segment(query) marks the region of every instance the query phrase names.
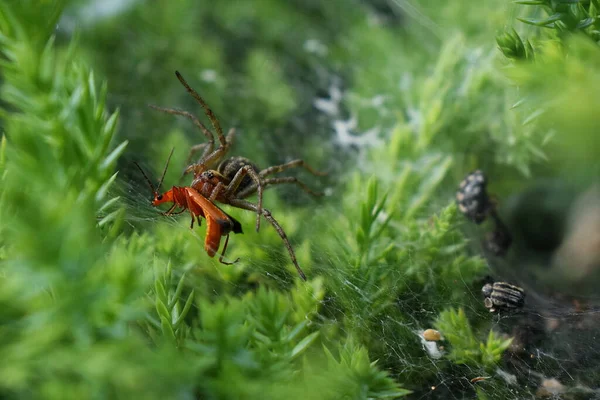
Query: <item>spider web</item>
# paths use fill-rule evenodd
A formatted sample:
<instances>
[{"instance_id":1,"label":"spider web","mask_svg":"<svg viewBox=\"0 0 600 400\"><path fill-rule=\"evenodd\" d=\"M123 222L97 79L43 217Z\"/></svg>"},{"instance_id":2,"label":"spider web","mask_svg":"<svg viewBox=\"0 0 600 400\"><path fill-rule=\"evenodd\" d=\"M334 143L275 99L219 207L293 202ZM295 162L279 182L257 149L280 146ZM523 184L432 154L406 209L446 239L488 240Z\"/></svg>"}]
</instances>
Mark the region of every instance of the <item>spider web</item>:
<instances>
[{"instance_id":1,"label":"spider web","mask_svg":"<svg viewBox=\"0 0 600 400\"><path fill-rule=\"evenodd\" d=\"M433 266L428 273L432 281L449 291L462 287L465 295L461 300L450 304L446 300L428 299L420 308L404 310L409 319L400 319L384 312L379 318L380 329L371 332L372 340L378 342L380 362L396 379L414 392L411 398L422 399L451 399L483 397L500 399L507 392L519 398L528 392L542 397L591 398L600 397L600 376L597 371L600 353L595 343L600 334L600 298L592 295L580 296L567 295L558 291L549 291L547 284L526 269L528 260L493 258L486 254L482 246L473 246L473 254L487 255L491 281L507 281L525 288L526 298L524 307L514 312L489 313L482 305L483 300L480 289L484 282L473 282L462 279L451 282L441 282ZM455 308L462 307L477 321L476 331L486 332L490 329L514 340L494 372L482 375L482 370L464 365L460 366L450 365L446 358L449 344L444 340L437 342L425 341L422 331L431 328L440 311L450 306ZM143 182L130 176L120 188L132 211L128 213L128 222L135 226L139 224L167 223L174 229L187 231L188 216L164 218L148 204L149 193ZM359 168L368 161L363 157L367 146L383 142L353 140L356 123L338 119L339 105L326 102L339 101L338 88L332 86L331 99L317 99L316 107L323 110L337 110L330 114L336 142L356 148ZM272 264L291 265L288 254L276 237L273 242L252 244L270 255L268 259L251 260L253 271L262 271L263 277L283 288L290 285L289 275L272 272ZM338 269L328 277L326 270L319 270L326 279L339 279L342 285L339 291L332 291L321 303L321 307L338 318L355 318L348 310L337 306L336 299L344 291L351 291L359 298L369 298L372 290L362 289L353 276L344 277ZM313 256L313 264L333 266L345 261L335 252L322 251ZM423 303L423 292L409 288L401 300L387 306L403 308L407 304ZM234 216L243 222L246 231L252 231L254 217L252 213L241 215L234 211ZM191 241L202 247L205 230L196 228L189 235ZM233 236L230 245L231 257L236 258L235 243L247 240L245 236ZM328 208L326 214L332 218L343 217L342 211ZM475 239L483 237L478 229L467 229L467 234ZM285 196L273 209L281 215L286 200ZM269 191L265 198L265 205L271 209L270 201L277 198ZM377 126L366 134L381 137L382 129ZM420 380L418 386L411 385L412 379L421 374L427 378ZM338 226L332 223L327 234L335 237ZM223 267L215 260L212 265L217 272L222 271ZM320 313L315 322L325 321L328 317ZM290 238L293 247L297 250L298 244L291 233ZM317 213L315 218L325 218L325 212ZM406 333L412 336L412 341L404 339ZM262 230L273 228L265 224Z\"/></svg>"},{"instance_id":2,"label":"spider web","mask_svg":"<svg viewBox=\"0 0 600 400\"><path fill-rule=\"evenodd\" d=\"M378 342L380 364L401 383L414 392L411 399L452 399L480 397L499 398L497 393L513 393L516 399L528 393L549 397L600 398L600 375L597 371L600 360L600 352L595 343L600 334L600 298L592 295L576 296L551 291L539 275L533 276L527 270L528 260L488 258L491 281L507 281L525 288L526 298L524 308L515 312L490 313L482 305L483 300L480 289L484 282L474 283L465 279L449 282L441 282L433 265L428 272L430 279L449 291L462 288L465 297L453 303L433 297L423 301L423 290L408 289L403 298L388 306L401 308L408 319L401 319L383 312L379 318L380 329L371 331L371 340ZM481 370L465 365L459 366L451 365L446 358L450 344L446 341L428 342L423 337L423 331L432 327L440 311L448 307L464 307L478 332L494 331L515 339L494 371L483 375ZM315 98L314 107L329 118L333 135L332 142L349 157L354 157L357 169L367 169L369 148L385 145L387 130L378 125L359 133L357 116L347 114L342 106L343 95L338 79L333 79L327 98ZM125 168L125 175L117 194L122 196L128 209L126 221L135 230L142 225L148 229L156 223L168 224L170 229L188 233L189 240L201 250L206 227L189 229L189 214L166 218L149 205L150 192L142 178L133 169ZM269 255L267 259L243 260L236 268L244 269L244 262L251 263L253 271L261 271L262 276L280 288L290 287L290 275L272 271L272 265L286 265L294 272L285 249L274 232L269 232L274 239L268 242L260 242L252 231L254 217L253 213L233 211L225 207L226 211L242 222L247 233L243 236L232 235L229 249L231 258L236 259L236 243L251 239L258 250ZM356 318L347 309L337 306L336 299L345 291L353 292L359 298L368 298L372 291L361 288L354 276L338 270L328 276L326 270L319 270L326 279L338 279L343 285L330 293L321 302L321 310L326 309L337 318ZM276 218L284 217L286 201L299 202L294 194L296 187L265 192L265 206L272 209ZM334 267L345 261L337 253L324 250L313 256L313 263ZM386 115L391 114L382 95L363 101L363 106L376 109ZM343 218L343 212L334 207L322 212L317 211L315 218ZM140 163L146 171L160 172L162 166L150 160ZM325 235L336 236L339 226L332 223L325 226ZM225 268L215 260L209 265L219 274L225 274ZM468 235L477 241L482 236L480 231L467 229ZM293 233L287 232L295 251L302 244L295 241ZM474 246L471 253L485 255L482 246ZM277 200L276 191L283 193L279 202L271 206L271 200ZM329 316L320 314L316 318L317 323L325 321ZM423 303L420 308L402 309L415 303ZM333 193L340 188L325 187L325 193ZM267 223L261 230L273 230ZM277 148L265 149L277 154ZM280 220L281 225L287 230L288 226ZM406 333L413 339L407 342ZM168 178L162 190L168 187ZM384 288L374 285L375 290ZM426 378L417 379L420 374Z\"/></svg>"},{"instance_id":3,"label":"spider web","mask_svg":"<svg viewBox=\"0 0 600 400\"><path fill-rule=\"evenodd\" d=\"M553 279L543 279L557 269L556 262L552 263L545 254L540 268L539 259L531 260L531 255L519 249L506 259L488 255L482 246L475 246L473 253L487 256L492 281L507 280L522 286L526 292L526 300L523 308L514 312L489 313L476 305L482 302L481 292L473 287L472 281L447 282L447 285L461 285L465 292L464 304L450 304L466 308L492 330L514 339L495 372L489 376L480 376L480 371L467 367L463 377L450 373L444 364L445 343L428 341L423 338L423 331L431 326L426 322L435 320L438 311L449 305L432 300L426 309L411 310L407 313L412 318L408 321L392 320L398 330L410 330L419 340L423 358L417 361L425 374L431 369L437 371L435 378L430 380L432 387L414 391L417 398L463 398L465 393L476 392L495 399L498 387L507 387L517 399L526 392L545 398L600 398L600 377L597 370L600 360L600 352L594 344L600 333L600 298L590 288L597 287L600 261L596 244L600 242L600 217L598 188L594 187L579 196L579 200L559 211L572 217L571 230L565 233L561 247L551 249L556 259L556 254L568 250L577 255L574 260L562 260L561 268L584 269L585 275L564 273L555 279L566 278L566 287L552 288ZM336 140L344 146L359 146L359 166L365 162L362 157L368 146L377 146L380 140L372 140L371 136L380 134L380 127L375 127L356 139L351 132L357 125L356 117L333 121ZM315 107L335 118L341 118L340 103L343 97L338 86L332 85L329 98L315 100ZM391 356L405 364L407 369L413 370L415 357L382 334L380 338ZM586 279L587 294L577 291ZM364 296L360 288L347 281L353 290ZM404 370L393 371L402 382ZM419 293L414 292L408 295L420 300ZM537 267L538 274L531 274L531 267ZM381 108L382 103L373 101L373 106ZM585 234L589 245L581 243ZM471 236L484 236L471 230ZM554 193L544 193L549 199ZM388 325L382 319L381 326ZM430 276L435 279L433 269Z\"/></svg>"}]
</instances>

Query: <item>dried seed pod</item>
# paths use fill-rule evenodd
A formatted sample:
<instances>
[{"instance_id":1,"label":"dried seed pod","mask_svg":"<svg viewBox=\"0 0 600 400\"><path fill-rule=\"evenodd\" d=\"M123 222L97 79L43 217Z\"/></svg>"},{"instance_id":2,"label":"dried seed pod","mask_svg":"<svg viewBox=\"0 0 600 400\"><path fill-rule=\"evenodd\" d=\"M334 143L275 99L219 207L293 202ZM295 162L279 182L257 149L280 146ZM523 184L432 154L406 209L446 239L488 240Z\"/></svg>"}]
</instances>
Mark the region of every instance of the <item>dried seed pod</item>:
<instances>
[{"instance_id":1,"label":"dried seed pod","mask_svg":"<svg viewBox=\"0 0 600 400\"><path fill-rule=\"evenodd\" d=\"M456 195L456 199L460 212L473 222L479 224L485 220L491 208L491 203L486 190L487 181L482 171L476 170L468 175L460 184Z\"/></svg>"},{"instance_id":2,"label":"dried seed pod","mask_svg":"<svg viewBox=\"0 0 600 400\"><path fill-rule=\"evenodd\" d=\"M430 341L437 341L441 340L441 335L439 331L432 329L428 329L423 332L423 336L425 340Z\"/></svg>"},{"instance_id":3,"label":"dried seed pod","mask_svg":"<svg viewBox=\"0 0 600 400\"><path fill-rule=\"evenodd\" d=\"M525 293L523 289L517 286L504 282L494 282L496 283L483 285L482 292L485 298L484 303L485 307L489 309L490 312L494 312L501 309L514 309L522 307L524 303Z\"/></svg>"}]
</instances>

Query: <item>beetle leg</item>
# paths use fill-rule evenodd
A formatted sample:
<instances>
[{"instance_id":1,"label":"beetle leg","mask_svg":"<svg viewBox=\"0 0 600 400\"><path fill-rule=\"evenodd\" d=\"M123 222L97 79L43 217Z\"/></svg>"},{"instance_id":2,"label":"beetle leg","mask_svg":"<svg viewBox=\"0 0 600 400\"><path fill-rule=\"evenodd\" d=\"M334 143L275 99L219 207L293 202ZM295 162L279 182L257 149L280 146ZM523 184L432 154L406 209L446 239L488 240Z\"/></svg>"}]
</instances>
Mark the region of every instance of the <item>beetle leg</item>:
<instances>
[{"instance_id":1,"label":"beetle leg","mask_svg":"<svg viewBox=\"0 0 600 400\"><path fill-rule=\"evenodd\" d=\"M270 211L263 208L261 213L271 224L275 229L284 243L284 244L287 249L291 259L301 278L305 281L307 280L304 273L298 264L294 251L284 231L272 215ZM230 203L233 206L255 212L258 212L258 207L254 204L245 200L237 199L232 199Z\"/></svg>"},{"instance_id":2,"label":"beetle leg","mask_svg":"<svg viewBox=\"0 0 600 400\"><path fill-rule=\"evenodd\" d=\"M231 265L236 263L241 259L239 258L238 258L232 262L228 262L224 261L224 258L228 243L229 239L229 233L228 235L227 233L226 238L222 252L219 258L219 262L226 265Z\"/></svg>"}]
</instances>

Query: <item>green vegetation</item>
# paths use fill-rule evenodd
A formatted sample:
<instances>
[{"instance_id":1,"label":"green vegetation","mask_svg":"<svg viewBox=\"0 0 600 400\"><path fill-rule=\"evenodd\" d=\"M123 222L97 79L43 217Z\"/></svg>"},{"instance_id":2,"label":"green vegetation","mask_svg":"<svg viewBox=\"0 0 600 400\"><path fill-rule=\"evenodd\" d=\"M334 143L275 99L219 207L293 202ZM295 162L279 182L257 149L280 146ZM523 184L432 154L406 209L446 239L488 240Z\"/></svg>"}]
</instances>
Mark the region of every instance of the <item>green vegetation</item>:
<instances>
[{"instance_id":1,"label":"green vegetation","mask_svg":"<svg viewBox=\"0 0 600 400\"><path fill-rule=\"evenodd\" d=\"M491 368L497 365L504 350L508 348L512 339L502 340L491 330L485 343L479 342L475 336L463 310L458 308L458 311L452 310L445 311L440 314L436 323L437 328L446 333L446 339L453 346L447 357L457 364L467 364L477 368L478 367Z\"/></svg>"},{"instance_id":2,"label":"green vegetation","mask_svg":"<svg viewBox=\"0 0 600 400\"><path fill-rule=\"evenodd\" d=\"M532 395L536 387L507 385L499 370L512 339L495 332L492 319L479 295L484 277L492 273L479 245L482 231L469 225L453 202L458 182L473 168L485 169L493 193L504 198L537 177L561 178L585 188L599 171L596 114L600 107L600 26L598 1L524 1L500 7L496 1L400 2L345 0L242 1L134 1L109 16L93 10L94 1L0 1L0 360L0 398L360 399L414 397L497 398ZM309 282L300 280L276 231L264 221L260 233L253 232L255 214L224 206L244 227L244 235L231 235L226 259L241 261L228 266L208 257L203 248L205 226L190 231L188 216L164 217L149 205L150 191L133 162L158 176L172 147L176 149L162 189L178 183L190 147L204 139L189 121L147 108L148 104L185 109L199 115L200 110L173 75L178 69L214 110L225 130L237 128L233 152L268 167L298 157L329 174L323 179L293 170L310 187L329 194L315 199L292 186L267 191L264 203L288 234ZM336 138L330 126L351 116L357 119L357 132L378 128L380 138L354 148ZM344 92L337 115L318 112L312 104L340 82ZM436 326L445 339L432 349L421 339L422 330Z\"/></svg>"}]
</instances>

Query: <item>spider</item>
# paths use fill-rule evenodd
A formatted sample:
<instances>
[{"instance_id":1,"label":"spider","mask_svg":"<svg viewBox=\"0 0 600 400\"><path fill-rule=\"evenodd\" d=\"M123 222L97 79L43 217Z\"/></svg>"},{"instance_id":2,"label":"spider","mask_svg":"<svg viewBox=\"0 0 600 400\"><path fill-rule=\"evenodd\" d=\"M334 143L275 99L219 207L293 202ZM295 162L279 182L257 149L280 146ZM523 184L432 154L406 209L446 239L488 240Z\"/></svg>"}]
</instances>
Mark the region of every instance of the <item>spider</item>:
<instances>
[{"instance_id":1,"label":"spider","mask_svg":"<svg viewBox=\"0 0 600 400\"><path fill-rule=\"evenodd\" d=\"M305 276L298 264L292 247L284 231L274 218L269 210L263 208L263 191L266 187L281 184L292 183L297 185L304 191L314 196L319 196L323 194L314 191L295 177L268 177L291 168L302 167L315 176L322 176L326 174L312 168L302 160L298 159L279 165L273 166L260 170L256 164L244 157L233 157L225 159L233 141L235 131L232 127L225 137L219 121L211 109L198 93L189 85L179 72L175 71L177 78L191 96L201 105L213 128L219 141L219 146L215 148L214 134L197 118L189 112L181 110L151 106L155 109L166 113L183 116L190 119L202 132L209 142L195 145L191 148L187 161L188 167L184 170L184 174L193 173L193 180L191 186L212 202L216 201L239 208L255 212L257 216L256 223L256 231L259 232L261 215L273 226L283 241L300 276L305 280ZM202 154L198 161L190 164L194 154L202 150ZM255 204L244 199L256 193L258 198Z\"/></svg>"}]
</instances>

